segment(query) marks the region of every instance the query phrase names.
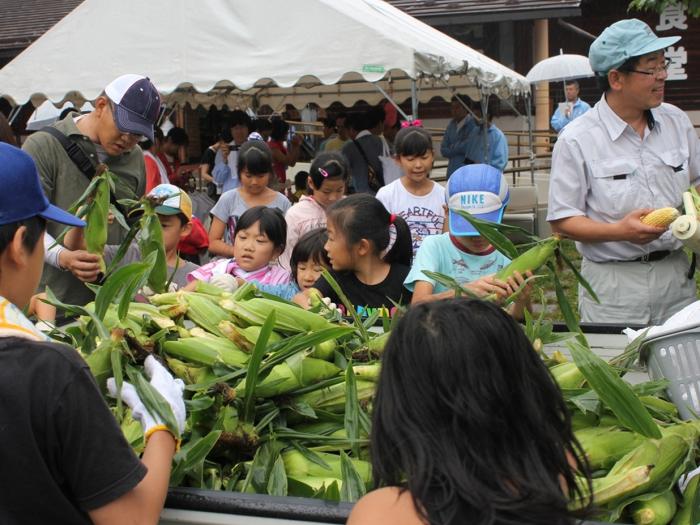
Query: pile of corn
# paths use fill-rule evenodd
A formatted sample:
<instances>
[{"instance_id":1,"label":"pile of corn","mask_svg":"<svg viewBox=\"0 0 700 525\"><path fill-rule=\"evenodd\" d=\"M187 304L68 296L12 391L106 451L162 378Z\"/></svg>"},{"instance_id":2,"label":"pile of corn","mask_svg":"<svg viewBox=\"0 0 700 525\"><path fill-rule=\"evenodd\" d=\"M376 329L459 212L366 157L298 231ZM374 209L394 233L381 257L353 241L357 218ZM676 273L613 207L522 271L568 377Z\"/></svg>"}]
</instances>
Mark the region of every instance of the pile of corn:
<instances>
[{"instance_id":1,"label":"pile of corn","mask_svg":"<svg viewBox=\"0 0 700 525\"><path fill-rule=\"evenodd\" d=\"M372 487L368 453L369 417L381 352L389 332L377 334L366 331L369 323L351 325L336 318L318 302L318 312L305 311L292 304L261 295L249 284L231 295L204 283L196 291L156 294L146 303L106 304L100 297L86 309L79 325L65 333L81 350L101 387L110 376L133 380L147 354L156 354L186 385L187 422L182 448L175 457L171 485L178 486L354 501ZM632 387L621 379L631 360L608 364L593 355L581 335L570 343L572 361L557 352L547 356L547 343L559 338L543 320L528 317L525 330L561 388L570 410L574 429L593 474L592 486L580 477L584 499L571 502L572 507L584 507L591 497L595 506L594 518L604 521L643 524L698 524L700 501L697 477L691 479L682 493L678 486L679 477L695 468L700 424L679 421L676 407L664 398L665 383L651 382ZM129 442L138 453L144 445L140 425L132 419L128 409L108 398ZM635 354L634 344L623 357Z\"/></svg>"},{"instance_id":2,"label":"pile of corn","mask_svg":"<svg viewBox=\"0 0 700 525\"><path fill-rule=\"evenodd\" d=\"M101 317L99 298L88 306L78 325L66 333L80 349L102 389L111 375L133 381L147 355L154 354L178 377L186 383L187 422L181 450L175 456L171 484L179 486L354 501L372 487L368 458L369 406L379 371L378 357L388 335L371 333L332 318L333 311L312 312L273 298L260 296L251 284L230 295L212 286L201 283L198 291L155 294L148 303L130 303L120 320L118 304L109 304ZM144 447L140 424L132 419L129 409L106 397L132 446L138 453ZM272 330L263 327L269 318ZM257 344L264 337L264 349Z\"/></svg>"}]
</instances>

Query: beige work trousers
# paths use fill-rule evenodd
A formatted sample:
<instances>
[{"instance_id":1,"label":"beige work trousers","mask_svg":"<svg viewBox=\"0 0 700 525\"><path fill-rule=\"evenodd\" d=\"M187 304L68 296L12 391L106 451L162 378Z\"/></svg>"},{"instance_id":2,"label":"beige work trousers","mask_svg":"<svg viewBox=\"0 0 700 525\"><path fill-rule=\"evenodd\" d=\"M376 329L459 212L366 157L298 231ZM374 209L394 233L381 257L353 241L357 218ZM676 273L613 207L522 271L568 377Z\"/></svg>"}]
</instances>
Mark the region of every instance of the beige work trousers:
<instances>
[{"instance_id":1,"label":"beige work trousers","mask_svg":"<svg viewBox=\"0 0 700 525\"><path fill-rule=\"evenodd\" d=\"M652 262L616 262L598 263L582 258L581 273L598 296L600 303L596 303L583 287L579 285L579 311L582 323L611 323L623 325L660 325L669 317L697 299L695 279L688 279L689 259L681 249L661 260Z\"/></svg>"}]
</instances>

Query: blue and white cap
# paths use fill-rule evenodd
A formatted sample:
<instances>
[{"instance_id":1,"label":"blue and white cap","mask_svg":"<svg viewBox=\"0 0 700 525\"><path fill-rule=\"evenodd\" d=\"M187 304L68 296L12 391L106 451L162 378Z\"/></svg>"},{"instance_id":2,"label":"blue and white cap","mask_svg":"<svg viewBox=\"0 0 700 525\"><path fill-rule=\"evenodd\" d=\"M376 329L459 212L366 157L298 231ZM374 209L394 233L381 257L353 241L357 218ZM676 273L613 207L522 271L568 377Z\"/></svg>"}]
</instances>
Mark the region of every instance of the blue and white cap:
<instances>
[{"instance_id":1,"label":"blue and white cap","mask_svg":"<svg viewBox=\"0 0 700 525\"><path fill-rule=\"evenodd\" d=\"M469 222L461 216L453 211L454 209L466 211L480 219L493 222L500 223L506 206L509 200L509 189L505 177L501 171L489 165L483 164L472 164L457 169L449 178L447 187L449 212L449 222L451 234L457 236L478 236L479 234Z\"/></svg>"},{"instance_id":2,"label":"blue and white cap","mask_svg":"<svg viewBox=\"0 0 700 525\"><path fill-rule=\"evenodd\" d=\"M154 132L153 128L160 114L161 106L161 98L153 83L146 77L134 74L127 74L114 79L105 89L105 93L115 105L114 117L118 128L122 132L145 136L152 141L154 140Z\"/></svg>"}]
</instances>

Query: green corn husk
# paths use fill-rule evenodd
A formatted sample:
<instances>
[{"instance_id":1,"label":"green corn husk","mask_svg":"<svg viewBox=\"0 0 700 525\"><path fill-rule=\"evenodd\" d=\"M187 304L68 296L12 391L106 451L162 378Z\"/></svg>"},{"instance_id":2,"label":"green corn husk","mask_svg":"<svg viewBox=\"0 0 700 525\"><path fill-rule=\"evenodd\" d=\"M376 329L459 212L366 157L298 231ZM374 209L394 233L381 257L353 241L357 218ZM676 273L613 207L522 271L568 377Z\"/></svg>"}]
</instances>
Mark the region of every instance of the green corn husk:
<instances>
[{"instance_id":1,"label":"green corn husk","mask_svg":"<svg viewBox=\"0 0 700 525\"><path fill-rule=\"evenodd\" d=\"M603 478L597 478L592 480L593 497L594 505L601 507L611 505L624 499L631 494L636 493L649 482L652 467L648 465L639 466L618 474L609 474ZM586 505L590 497L589 489L584 478L579 478L577 482L583 494L583 498L571 503L572 509L581 509Z\"/></svg>"},{"instance_id":2,"label":"green corn husk","mask_svg":"<svg viewBox=\"0 0 700 525\"><path fill-rule=\"evenodd\" d=\"M324 478L329 477L341 479L341 457L335 454L320 452L314 452L329 468L328 469L310 460L297 450L291 449L281 453L287 475L298 479L304 477L313 477ZM370 463L362 460L351 458L351 462L359 474L362 480L368 488L371 486L372 480Z\"/></svg>"},{"instance_id":3,"label":"green corn husk","mask_svg":"<svg viewBox=\"0 0 700 525\"><path fill-rule=\"evenodd\" d=\"M700 476L695 475L688 483L683 492L683 501L680 509L673 518L672 525L697 525L700 521Z\"/></svg>"},{"instance_id":4,"label":"green corn husk","mask_svg":"<svg viewBox=\"0 0 700 525\"><path fill-rule=\"evenodd\" d=\"M632 503L629 508L635 525L667 525L672 520L677 508L676 499L673 493L669 490L646 500L639 500Z\"/></svg>"},{"instance_id":5,"label":"green corn husk","mask_svg":"<svg viewBox=\"0 0 700 525\"><path fill-rule=\"evenodd\" d=\"M96 176L100 179L96 186L92 201L89 203L86 218L86 224L84 232L85 243L88 252L97 255L99 259L100 271L105 274L106 268L103 255L108 236L108 219L110 200L110 183L109 172L104 171Z\"/></svg>"},{"instance_id":6,"label":"green corn husk","mask_svg":"<svg viewBox=\"0 0 700 525\"><path fill-rule=\"evenodd\" d=\"M266 398L282 395L339 375L340 369L333 364L326 361L305 356L299 363L295 363L290 359L273 367L268 375L255 386L255 397ZM246 388L246 378L236 386L236 394L242 397Z\"/></svg>"},{"instance_id":7,"label":"green corn husk","mask_svg":"<svg viewBox=\"0 0 700 525\"><path fill-rule=\"evenodd\" d=\"M658 418L667 421L675 420L679 418L679 413L677 408L673 403L657 397L649 395L639 396L640 400L647 409Z\"/></svg>"},{"instance_id":8,"label":"green corn husk","mask_svg":"<svg viewBox=\"0 0 700 525\"><path fill-rule=\"evenodd\" d=\"M635 433L627 431L621 430L615 427L594 427L576 431L575 435L585 452L590 466L593 471L597 470L608 469L617 461L634 449L638 447L646 438Z\"/></svg>"},{"instance_id":9,"label":"green corn husk","mask_svg":"<svg viewBox=\"0 0 700 525\"><path fill-rule=\"evenodd\" d=\"M275 323L275 331L295 333L315 331L335 326L318 314L305 310L297 305L269 299L255 297L244 301L236 301L232 299L225 299L220 301L221 307L230 312L240 320L250 325L262 325L272 309L276 312Z\"/></svg>"},{"instance_id":10,"label":"green corn husk","mask_svg":"<svg viewBox=\"0 0 700 525\"><path fill-rule=\"evenodd\" d=\"M550 372L560 389L573 389L580 388L586 380L578 368L575 363L571 362L560 363L549 368Z\"/></svg>"},{"instance_id":11,"label":"green corn husk","mask_svg":"<svg viewBox=\"0 0 700 525\"><path fill-rule=\"evenodd\" d=\"M582 430L595 425L598 423L598 416L592 412L588 412L584 413L578 410L577 410L571 414L571 423L573 431L577 431Z\"/></svg>"},{"instance_id":12,"label":"green corn husk","mask_svg":"<svg viewBox=\"0 0 700 525\"><path fill-rule=\"evenodd\" d=\"M380 374L381 370L381 366L379 362L374 362L376 363L361 365L353 364L353 371L356 376L361 379L374 382L376 383L379 379Z\"/></svg>"},{"instance_id":13,"label":"green corn husk","mask_svg":"<svg viewBox=\"0 0 700 525\"><path fill-rule=\"evenodd\" d=\"M213 373L210 368L206 366L198 367L190 365L180 360L166 356L166 361L169 368L175 376L183 380L187 384L196 384L209 382L217 377Z\"/></svg>"},{"instance_id":14,"label":"green corn husk","mask_svg":"<svg viewBox=\"0 0 700 525\"><path fill-rule=\"evenodd\" d=\"M335 355L335 351L337 347L337 343L335 340L331 339L318 344L314 346L312 353L312 357L329 361L333 361Z\"/></svg>"},{"instance_id":15,"label":"green corn husk","mask_svg":"<svg viewBox=\"0 0 700 525\"><path fill-rule=\"evenodd\" d=\"M546 263L553 255L560 241L556 235L543 240L516 258L508 265L495 274L495 278L504 281L513 276L516 270L523 275L528 271L534 272Z\"/></svg>"},{"instance_id":16,"label":"green corn husk","mask_svg":"<svg viewBox=\"0 0 700 525\"><path fill-rule=\"evenodd\" d=\"M230 320L230 315L214 301L205 295L192 292L184 292L183 296L188 306L187 317L196 324L212 334L222 335L219 329L219 322L226 320Z\"/></svg>"},{"instance_id":17,"label":"green corn husk","mask_svg":"<svg viewBox=\"0 0 700 525\"><path fill-rule=\"evenodd\" d=\"M165 341L162 345L164 351L169 355L174 356L189 362L210 366L218 363L222 363L230 367L237 368L242 368L248 361L249 355L235 347L232 342L222 337L217 338L209 337L192 337L182 340Z\"/></svg>"},{"instance_id":18,"label":"green corn husk","mask_svg":"<svg viewBox=\"0 0 700 525\"><path fill-rule=\"evenodd\" d=\"M294 401L307 404L314 409L319 409L334 413L343 413L345 408L346 394L346 384L342 382L326 388L320 389L293 397ZM376 387L375 383L358 379L356 382L358 398L359 402L365 402L370 400L374 394Z\"/></svg>"},{"instance_id":19,"label":"green corn husk","mask_svg":"<svg viewBox=\"0 0 700 525\"><path fill-rule=\"evenodd\" d=\"M373 354L380 356L383 352L387 342L392 332L385 332L375 337L371 338L367 344L368 350Z\"/></svg>"},{"instance_id":20,"label":"green corn husk","mask_svg":"<svg viewBox=\"0 0 700 525\"><path fill-rule=\"evenodd\" d=\"M252 351L260 335L261 330L261 326L250 326L242 329L227 319L219 322L218 327L220 333L225 337L233 342L242 350L249 353ZM282 340L282 336L272 331L268 340L268 344L278 343Z\"/></svg>"}]
</instances>

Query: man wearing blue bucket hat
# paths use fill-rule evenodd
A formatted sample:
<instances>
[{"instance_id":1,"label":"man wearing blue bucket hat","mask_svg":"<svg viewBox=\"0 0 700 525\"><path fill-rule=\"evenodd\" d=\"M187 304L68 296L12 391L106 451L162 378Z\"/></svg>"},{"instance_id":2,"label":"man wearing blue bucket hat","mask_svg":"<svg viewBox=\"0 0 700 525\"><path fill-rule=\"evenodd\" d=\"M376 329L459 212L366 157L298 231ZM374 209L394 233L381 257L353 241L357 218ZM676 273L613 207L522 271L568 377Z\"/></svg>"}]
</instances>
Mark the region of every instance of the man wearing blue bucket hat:
<instances>
[{"instance_id":1,"label":"man wearing blue bucket hat","mask_svg":"<svg viewBox=\"0 0 700 525\"><path fill-rule=\"evenodd\" d=\"M634 18L617 22L605 29L589 48L589 60L604 94L594 108L566 127L554 147L550 180L548 220L554 231L575 240L582 257L581 271L601 301L597 304L583 288L579 286L579 310L582 321L592 323L659 324L695 299L695 285L688 258L667 229L645 225L640 220L654 209L681 206L683 192L700 182L700 144L688 116L677 107L662 102L669 63L663 50L678 41L680 36L658 38L645 23Z\"/></svg>"},{"instance_id":2,"label":"man wearing blue bucket hat","mask_svg":"<svg viewBox=\"0 0 700 525\"><path fill-rule=\"evenodd\" d=\"M502 299L513 293L525 279L519 274L505 282L495 279L492 275L509 264L510 260L481 237L474 227L454 210L466 211L480 219L500 223L509 198L509 189L505 178L500 170L485 164L471 164L457 169L448 180L447 190L449 203L449 232L426 237L418 250L411 269L404 283L405 287L413 292L412 303L438 300L455 296L453 291L426 275L424 271L438 272L452 277L470 291L480 296L495 294ZM528 300L528 290L521 294L511 310L514 317L521 317Z\"/></svg>"}]
</instances>

